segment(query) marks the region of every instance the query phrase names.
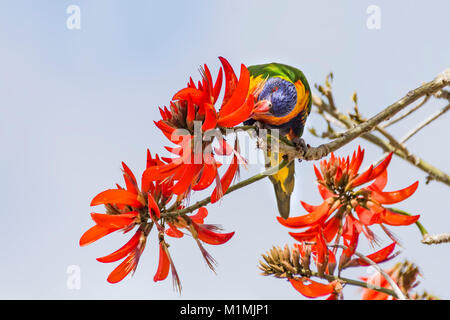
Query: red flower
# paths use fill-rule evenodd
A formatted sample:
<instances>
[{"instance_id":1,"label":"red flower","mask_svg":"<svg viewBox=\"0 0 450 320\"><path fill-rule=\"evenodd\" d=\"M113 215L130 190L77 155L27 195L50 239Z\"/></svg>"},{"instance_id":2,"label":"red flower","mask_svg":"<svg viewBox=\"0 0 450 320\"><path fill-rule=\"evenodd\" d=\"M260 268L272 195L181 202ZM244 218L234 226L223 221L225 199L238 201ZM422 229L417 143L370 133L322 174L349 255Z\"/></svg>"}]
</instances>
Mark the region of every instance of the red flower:
<instances>
[{"instance_id":1,"label":"red flower","mask_svg":"<svg viewBox=\"0 0 450 320\"><path fill-rule=\"evenodd\" d=\"M117 184L117 189L110 189L102 192L95 196L91 202L91 206L95 206L103 204L106 208L106 214L92 213L91 216L95 223L95 225L84 233L80 240L80 246L85 246L115 231L123 231L125 233L133 229L137 224L139 227L135 234L123 247L108 255L97 259L99 262L110 263L125 258L123 262L111 272L107 280L108 282L113 283L119 282L131 272L137 268L140 256L145 248L147 236L151 229L150 225L146 222L148 218L156 219L160 217L159 209L154 199L154 196L162 202L168 201L171 196L164 191L167 187L164 183L156 184L147 184L145 189L140 190L134 175L124 162L122 164L126 190ZM157 159L152 159L148 150L147 167L154 165Z\"/></svg>"},{"instance_id":2,"label":"red flower","mask_svg":"<svg viewBox=\"0 0 450 320\"><path fill-rule=\"evenodd\" d=\"M186 88L182 89L175 94L170 104L170 110L165 107L159 110L163 119L154 123L171 142L178 146L174 148L167 147L168 151L176 155L175 159L165 158L166 162L148 170L143 174L148 179L167 179L175 182L171 191L182 199L188 196L190 190L202 190L208 187L215 181L216 187L212 196L213 203L222 197L227 190L238 171L238 164L246 164L245 160L238 153L237 139L235 149L228 145L220 131L215 132L210 139L205 139L204 133L217 128L228 128L236 126L246 120L250 115L254 106L253 96L247 94L250 80L247 68L242 64L239 81L227 60L220 57L225 75L225 90L224 97L219 112L215 107L222 85L223 72L221 67L215 83L207 66L201 69L202 81L196 86L191 78ZM214 158L215 152L220 155L233 155L232 162L221 180L217 169L222 165ZM220 150L213 150L211 145L215 139L220 143Z\"/></svg>"},{"instance_id":3,"label":"red flower","mask_svg":"<svg viewBox=\"0 0 450 320\"><path fill-rule=\"evenodd\" d=\"M168 245L164 239L164 233L173 237L180 237L184 234L177 228L186 228L197 242L209 266L213 269L214 260L203 247L200 241L216 245L226 243L235 233L218 233L219 227L215 225L204 224L203 220L207 215L206 208L200 208L197 214L192 216L163 214L161 210L167 211L168 206L175 210L184 208L179 204L178 198L171 202L174 185L173 180L158 177L151 179L144 172L140 189L134 175L126 165L122 162L126 189L117 184L117 189L109 189L98 194L91 202L91 206L105 205L106 213L92 213L91 216L96 224L85 232L80 239L80 246L85 246L115 231L129 232L137 226L137 231L125 245L107 256L96 259L100 262L109 263L124 259L110 274L107 281L111 283L116 283L124 279L128 274L136 269L141 255L145 247L147 238L153 226L157 226L159 237L159 261L158 268L154 277L155 282L166 279L171 269L175 288L181 291L181 286L179 278L168 249ZM156 155L154 159L147 150L147 170L163 166L168 163Z\"/></svg>"},{"instance_id":4,"label":"red flower","mask_svg":"<svg viewBox=\"0 0 450 320\"><path fill-rule=\"evenodd\" d=\"M351 158L338 158L331 154L330 160L324 160L320 162L320 170L314 165L319 191L324 201L320 206L314 206L301 202L308 214L302 216L285 219L277 217L278 221L283 225L292 228L309 228L299 233L290 233L294 238L300 241L310 240L322 229L327 242L331 242L334 238L338 244L340 236L344 238L344 243L351 247L356 246L358 235L362 232L371 241L375 241L375 236L368 226L379 224L392 239L392 235L384 225L398 226L403 225L409 225L416 222L420 216L408 216L393 212L382 206L403 201L415 192L418 185L417 181L410 186L401 190L390 192L383 191L387 183L387 168L392 157L392 153L376 166L370 166L368 170L361 173L359 171L364 155L364 150L358 149ZM347 262L352 254L350 247L348 251L344 252L347 256L341 263ZM374 181L368 186L355 191L355 188L372 181Z\"/></svg>"}]
</instances>

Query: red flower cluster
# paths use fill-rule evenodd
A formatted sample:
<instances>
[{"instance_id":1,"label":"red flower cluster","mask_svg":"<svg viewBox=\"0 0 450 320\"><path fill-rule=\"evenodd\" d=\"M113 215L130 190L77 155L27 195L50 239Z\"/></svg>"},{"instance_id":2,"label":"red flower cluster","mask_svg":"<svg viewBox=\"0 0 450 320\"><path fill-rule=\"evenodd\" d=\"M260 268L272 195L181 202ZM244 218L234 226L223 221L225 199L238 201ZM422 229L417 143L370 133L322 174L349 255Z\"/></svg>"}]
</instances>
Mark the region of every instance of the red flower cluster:
<instances>
[{"instance_id":1,"label":"red flower cluster","mask_svg":"<svg viewBox=\"0 0 450 320\"><path fill-rule=\"evenodd\" d=\"M204 224L203 221L207 214L206 208L200 208L195 216L179 215L172 215L165 210L172 197L173 180L148 180L146 175L142 176L141 188L139 188L135 176L126 165L122 162L125 188L117 184L117 189L109 189L98 194L91 202L91 206L105 205L106 213L90 213L95 225L85 232L80 239L80 246L85 246L115 231L122 231L126 233L137 227L136 232L125 245L109 255L96 259L100 262L108 263L117 261L126 258L110 274L107 280L111 283L117 283L137 268L138 262L147 242L147 238L153 226L157 226L160 251L158 268L154 277L154 282L166 279L171 268L175 286L181 290L180 282L168 249L168 245L164 238L165 234L172 237L180 237L184 234L176 228L186 227L196 241L208 265L213 269L212 263L213 259L202 246L202 242L216 245L226 243L235 233L219 233L220 228L214 225ZM147 151L147 169L165 163L157 156L153 159ZM175 210L184 209L181 204Z\"/></svg>"},{"instance_id":2,"label":"red flower cluster","mask_svg":"<svg viewBox=\"0 0 450 320\"><path fill-rule=\"evenodd\" d=\"M191 78L186 88L177 92L170 103L170 110L165 107L159 110L163 119L154 123L171 142L178 146L165 148L174 154L176 158L165 158L167 163L147 169L144 173L146 179L161 180L168 179L177 181L171 191L181 199L186 198L191 190L204 190L216 181L216 186L212 194L212 204L220 199L227 190L238 171L238 166L247 164L245 160L240 156L237 141L234 149L226 142L220 130L215 129L231 128L248 119L254 107L254 99L252 95L248 95L248 91L250 79L249 72L245 66L241 64L241 73L238 81L232 68L226 59L220 57L222 66L214 83L210 71L206 65L201 69L202 79L197 86ZM215 159L216 155L233 155L232 161L224 175L220 178L217 169L222 165ZM224 97L219 111L214 108L222 88L223 73L224 69L226 83ZM218 141L220 148L213 148L212 144L214 140Z\"/></svg>"},{"instance_id":3,"label":"red flower cluster","mask_svg":"<svg viewBox=\"0 0 450 320\"><path fill-rule=\"evenodd\" d=\"M350 158L338 158L332 153L329 160L320 161L320 170L314 166L319 191L323 199L323 203L317 206L301 202L308 214L302 216L285 219L277 217L278 221L283 225L290 228L307 228L301 232L289 232L291 236L300 242L299 249L306 255L313 254L319 274L333 274L337 263L336 256L338 245L342 237L344 248L341 253L338 263L338 270L354 266L367 266L368 264L360 258L352 259L358 244L359 236L362 232L371 243L376 241L374 233L370 230L369 226L376 224L381 226L386 233L394 242L388 246L366 257L377 263L390 260L397 241L385 225L397 226L413 224L419 219L419 215L413 216L402 215L385 208L384 205L397 203L411 196L417 190L418 182L414 183L410 186L401 190L390 192L383 191L387 183L387 168L392 157L392 153L376 166L371 166L366 171L358 173L364 157L364 151L359 148ZM293 287L308 296L312 295L307 291L303 292L298 289L303 287L297 284ZM369 186L356 190L356 188L373 181Z\"/></svg>"}]
</instances>

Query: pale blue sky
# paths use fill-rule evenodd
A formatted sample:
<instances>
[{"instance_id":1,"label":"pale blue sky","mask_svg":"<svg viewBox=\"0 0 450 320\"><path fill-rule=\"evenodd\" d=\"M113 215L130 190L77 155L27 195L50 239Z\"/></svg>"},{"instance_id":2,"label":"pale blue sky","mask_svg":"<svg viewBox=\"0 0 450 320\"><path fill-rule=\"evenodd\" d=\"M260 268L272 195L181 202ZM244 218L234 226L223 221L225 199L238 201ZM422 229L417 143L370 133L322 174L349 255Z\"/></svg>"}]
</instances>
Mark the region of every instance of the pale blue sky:
<instances>
[{"instance_id":1,"label":"pale blue sky","mask_svg":"<svg viewBox=\"0 0 450 320\"><path fill-rule=\"evenodd\" d=\"M171 280L154 284L153 278L157 265L156 237L152 236L135 275L114 286L106 282L106 277L116 264L101 264L94 259L111 252L129 239L117 233L85 248L77 246L81 234L92 225L89 203L93 196L121 181L120 161L125 161L138 176L144 167L146 147L160 153L166 140L152 122L160 117L157 107L168 104L173 94L184 85L190 76L199 79L198 66L206 62L214 72L219 66L218 56L225 56L238 71L241 63L249 65L275 61L292 65L303 70L311 84L322 82L328 72L335 72L335 99L345 110L351 107L350 97L354 90L358 92L361 111L369 117L450 66L450 43L448 39L448 1L326 1L49 1L0 1L0 137L2 177L2 217L0 279L0 299L303 299L286 281L260 276L256 266L260 255L272 246L295 242L275 219L276 207L269 181L262 181L249 188L229 195L219 204L210 206L208 222L222 224L227 231L237 231L229 244L207 248L220 264L215 275L206 267L194 242L188 237L171 241L171 250L183 284L182 296L173 291ZM390 167L389 189L398 189L420 180L419 192L400 205L403 209L422 214L422 221L431 233L450 232L450 221L446 200L449 195L448 187L435 182L425 186L425 174L395 157ZM420 233L413 227L391 228L404 244L403 252L395 261L407 258L421 266L423 288L443 298L449 299L450 279L442 274L450 268L449 245L429 247L420 244ZM448 117L444 117L410 141L412 150L446 172L450 170L445 142L448 138ZM313 184L312 162L297 164L296 187L292 202L292 215L305 214L298 203L300 199L317 205L320 196ZM432 101L422 110L395 128L394 133L402 135L423 118L443 105L443 101ZM381 30L369 30L366 26L366 7L375 4L381 8ZM81 30L68 30L66 9L71 3L81 7ZM66 285L68 265L78 265L81 269L81 290L69 290ZM362 140L358 140L367 150L367 161L380 157L380 151ZM318 115L311 115L306 127L324 125ZM313 146L321 142L305 132L304 138ZM367 275L363 268L345 274L355 277ZM346 289L347 298L358 298L358 290ZM356 147L356 142L337 153L344 156ZM253 165L242 177L247 177L261 169Z\"/></svg>"}]
</instances>

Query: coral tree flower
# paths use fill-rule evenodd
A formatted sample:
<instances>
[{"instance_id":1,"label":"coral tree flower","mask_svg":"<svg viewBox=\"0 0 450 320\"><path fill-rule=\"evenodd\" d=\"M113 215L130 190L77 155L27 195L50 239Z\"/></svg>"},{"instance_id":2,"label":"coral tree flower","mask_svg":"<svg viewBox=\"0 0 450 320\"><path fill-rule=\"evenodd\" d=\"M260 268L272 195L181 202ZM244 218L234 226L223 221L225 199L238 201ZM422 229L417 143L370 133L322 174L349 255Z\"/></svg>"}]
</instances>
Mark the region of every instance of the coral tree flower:
<instances>
[{"instance_id":1,"label":"coral tree flower","mask_svg":"<svg viewBox=\"0 0 450 320\"><path fill-rule=\"evenodd\" d=\"M171 194L167 193L169 186L164 183L142 183L145 188L139 189L135 176L125 163L122 163L125 188L117 185L117 189L109 189L102 192L95 196L91 202L91 206L105 205L106 210L106 214L96 213L90 214L95 223L95 225L84 233L79 242L80 246L85 246L115 231L129 232L136 226L138 226L136 233L123 247L108 255L97 259L99 262L108 263L115 262L124 258L124 261L112 271L107 280L108 282L113 283L119 282L132 271L134 272L137 267L140 257L145 247L147 237L151 229L151 225L147 221L149 217L159 218L160 214L155 198L162 202L170 200ZM158 157L153 160L148 150L147 157L147 167L154 165L160 161Z\"/></svg>"},{"instance_id":2,"label":"coral tree flower","mask_svg":"<svg viewBox=\"0 0 450 320\"><path fill-rule=\"evenodd\" d=\"M216 186L212 195L212 203L216 202L227 190L238 171L238 166L247 164L245 160L240 156L237 145L233 148L225 141L220 130L213 130L217 128L231 128L248 119L254 107L254 97L248 94L250 79L249 72L245 66L241 64L241 72L238 80L231 66L226 59L219 57L224 69L220 69L215 82L207 65L201 68L202 80L196 85L191 78L186 87L180 90L174 95L170 104L170 110L166 107L160 109L162 119L154 123L169 140L178 146L165 148L176 157L164 159L167 163L148 169L144 174L147 179L169 179L175 182L171 191L181 199L186 198L191 190L204 190L216 181ZM232 160L225 174L220 179L218 168L222 165L215 159L215 155L232 155ZM215 108L222 86L224 72L225 74L225 90L224 97L219 110ZM212 146L213 141L217 141L221 147L215 150Z\"/></svg>"},{"instance_id":3,"label":"coral tree flower","mask_svg":"<svg viewBox=\"0 0 450 320\"><path fill-rule=\"evenodd\" d=\"M183 215L168 215L164 216L161 210L170 205L171 208L180 209L184 208L177 201L173 202L173 180L167 179L149 179L149 175L143 174L140 189L134 173L122 162L125 188L118 185L116 189L108 189L95 196L91 202L91 206L105 205L106 213L90 213L95 225L85 232L80 239L80 246L85 246L115 231L122 231L126 233L137 227L135 234L119 249L97 260L103 263L109 263L124 260L108 275L107 282L116 283L124 279L127 275L136 270L140 257L144 250L148 236L153 226L157 226L159 243L159 261L157 270L154 276L154 282L165 280L171 269L174 287L181 291L181 284L174 264L169 252L169 246L163 235L180 238L184 234L178 229L183 228L188 230L196 241L209 267L213 269L214 260L206 251L200 242L217 245L225 243L232 237L234 233L219 233L220 227L204 223L204 219L208 213L206 208L200 208L196 214L191 216ZM148 150L146 169L168 164L157 155L153 158Z\"/></svg>"},{"instance_id":4,"label":"coral tree flower","mask_svg":"<svg viewBox=\"0 0 450 320\"><path fill-rule=\"evenodd\" d=\"M360 234L363 233L371 243L376 241L375 234L371 231L370 226L378 224L394 242L366 257L376 263L386 262L397 255L393 253L397 241L385 225L396 226L415 224L420 215L412 216L403 215L392 211L384 206L403 201L414 193L419 185L417 181L408 187L397 191L383 191L387 183L387 169L392 157L392 153L377 165L371 166L365 171L359 172L364 156L364 151L359 146L357 151L353 152L352 158L337 158L332 152L329 160L320 161L320 171L315 165L314 168L318 183L318 190L324 202L316 206L300 202L308 214L286 219L277 216L278 221L286 227L304 230L300 232L292 232L288 233L301 244L295 244L302 255L305 269L309 270L309 254L313 257L319 276L325 274L332 275L337 263L340 270L350 267L370 265L362 258L352 258L357 248ZM304 285L304 280L290 280L296 290L307 296L312 296ZM338 245L342 238L343 247L340 257L336 257ZM326 286L318 285L317 293L332 291L326 290ZM313 282L309 282L312 289L316 286Z\"/></svg>"},{"instance_id":5,"label":"coral tree flower","mask_svg":"<svg viewBox=\"0 0 450 320\"><path fill-rule=\"evenodd\" d=\"M371 165L367 170L361 173L359 171L365 152L359 147L357 151L353 153L352 158L338 158L332 153L329 160L320 161L320 171L315 165L314 168L318 183L318 189L323 199L323 203L318 206L311 205L301 202L308 214L301 216L284 219L277 217L278 221L283 225L292 228L308 228L304 231L298 233L290 232L291 236L300 241L309 241L318 233L323 233L326 242L334 241L339 242L341 235L345 244L352 247L357 245L358 237L361 232L372 242L376 240L374 233L370 230L369 226L376 224L380 225L387 234L396 242L396 240L385 225L395 226L408 225L414 223L419 219L419 215L411 216L403 215L390 210L383 206L400 202L411 196L416 190L418 186L418 181L401 190L388 192L384 191L387 181L387 169L392 157L392 152L376 166ZM373 182L365 187L358 189L357 188L369 182ZM352 250L348 250L345 254L352 254ZM385 252L390 251L388 247Z\"/></svg>"}]
</instances>

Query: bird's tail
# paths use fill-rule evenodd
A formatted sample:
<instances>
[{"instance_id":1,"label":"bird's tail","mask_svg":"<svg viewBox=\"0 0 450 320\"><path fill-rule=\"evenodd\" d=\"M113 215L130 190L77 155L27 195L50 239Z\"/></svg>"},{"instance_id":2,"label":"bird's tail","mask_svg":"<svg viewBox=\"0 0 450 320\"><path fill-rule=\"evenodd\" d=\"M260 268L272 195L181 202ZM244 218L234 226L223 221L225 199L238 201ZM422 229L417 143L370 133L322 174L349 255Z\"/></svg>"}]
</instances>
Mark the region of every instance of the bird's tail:
<instances>
[{"instance_id":1,"label":"bird's tail","mask_svg":"<svg viewBox=\"0 0 450 320\"><path fill-rule=\"evenodd\" d=\"M291 161L288 165L269 177L274 187L277 203L278 210L281 217L285 219L289 218L290 208L290 200L292 192L293 192L295 179L294 180L295 170L295 162ZM266 156L266 167L272 167L280 163L283 158L282 154L268 152Z\"/></svg>"}]
</instances>

